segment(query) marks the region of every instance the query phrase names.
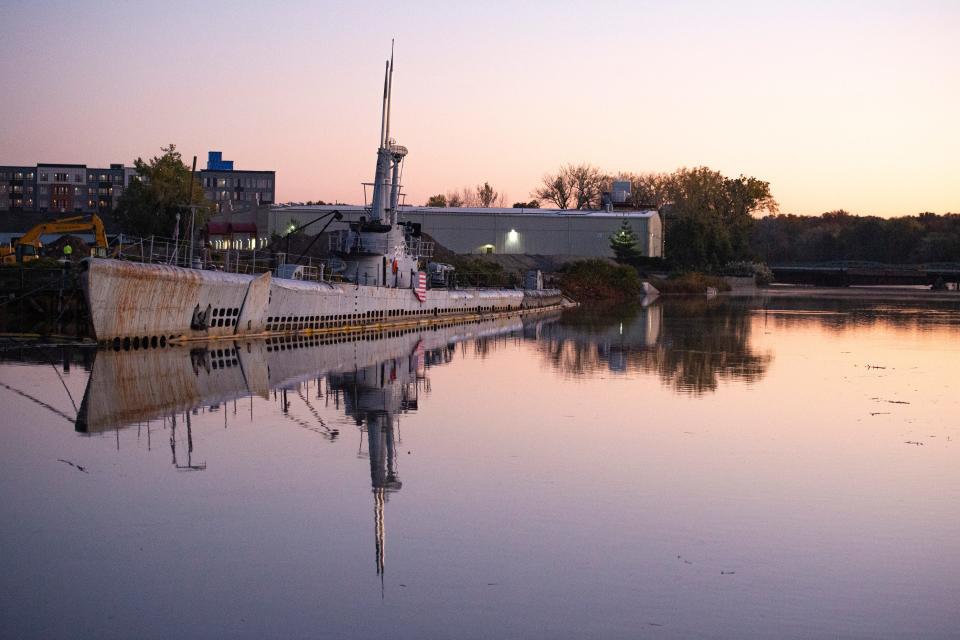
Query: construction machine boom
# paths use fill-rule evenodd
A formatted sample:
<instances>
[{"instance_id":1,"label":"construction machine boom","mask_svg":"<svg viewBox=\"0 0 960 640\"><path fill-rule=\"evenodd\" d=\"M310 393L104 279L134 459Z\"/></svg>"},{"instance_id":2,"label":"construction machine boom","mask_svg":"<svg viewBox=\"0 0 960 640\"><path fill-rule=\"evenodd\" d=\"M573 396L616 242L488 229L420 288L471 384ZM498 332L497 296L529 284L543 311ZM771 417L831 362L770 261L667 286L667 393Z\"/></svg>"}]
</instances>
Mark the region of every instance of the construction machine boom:
<instances>
[{"instance_id":1,"label":"construction machine boom","mask_svg":"<svg viewBox=\"0 0 960 640\"><path fill-rule=\"evenodd\" d=\"M40 240L42 236L52 234L64 234L93 231L95 238L93 253L99 255L106 255L108 244L103 223L99 216L92 214L89 218L78 216L63 218L39 224L27 231L19 240L15 241L12 247L1 247L0 251L4 264L28 262L38 258L41 245Z\"/></svg>"}]
</instances>

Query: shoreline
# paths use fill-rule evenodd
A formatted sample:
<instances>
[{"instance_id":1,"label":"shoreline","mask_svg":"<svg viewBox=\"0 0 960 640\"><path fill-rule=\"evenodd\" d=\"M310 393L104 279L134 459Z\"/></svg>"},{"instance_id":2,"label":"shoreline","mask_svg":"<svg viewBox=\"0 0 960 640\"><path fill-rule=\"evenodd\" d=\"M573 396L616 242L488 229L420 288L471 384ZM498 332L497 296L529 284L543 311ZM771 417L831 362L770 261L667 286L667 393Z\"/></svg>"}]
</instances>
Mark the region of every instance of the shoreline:
<instances>
[{"instance_id":1,"label":"shoreline","mask_svg":"<svg viewBox=\"0 0 960 640\"><path fill-rule=\"evenodd\" d=\"M750 297L795 298L848 299L941 302L960 302L960 291L933 291L925 289L911 289L899 287L814 287L792 286L774 286L772 287L761 287L751 290L736 290L718 293L717 297Z\"/></svg>"}]
</instances>

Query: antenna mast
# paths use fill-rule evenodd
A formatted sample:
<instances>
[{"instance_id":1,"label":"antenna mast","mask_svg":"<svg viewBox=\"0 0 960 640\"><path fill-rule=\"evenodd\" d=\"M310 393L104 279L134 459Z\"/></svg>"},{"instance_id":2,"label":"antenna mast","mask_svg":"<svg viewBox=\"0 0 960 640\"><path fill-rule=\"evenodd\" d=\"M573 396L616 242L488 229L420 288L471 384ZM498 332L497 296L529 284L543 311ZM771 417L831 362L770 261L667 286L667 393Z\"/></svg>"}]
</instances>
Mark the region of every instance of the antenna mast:
<instances>
[{"instance_id":1,"label":"antenna mast","mask_svg":"<svg viewBox=\"0 0 960 640\"><path fill-rule=\"evenodd\" d=\"M381 134L379 147L383 149L386 145L386 132L388 128L388 88L389 78L390 62L386 62L384 85L384 89L382 103Z\"/></svg>"},{"instance_id":2,"label":"antenna mast","mask_svg":"<svg viewBox=\"0 0 960 640\"><path fill-rule=\"evenodd\" d=\"M392 81L394 58L394 41L392 38L391 43L391 57L388 66L388 80L386 80L386 136L384 142L386 146L390 145L390 120L392 100Z\"/></svg>"},{"instance_id":3,"label":"antenna mast","mask_svg":"<svg viewBox=\"0 0 960 640\"><path fill-rule=\"evenodd\" d=\"M385 64L384 90L382 108L380 145L378 149L370 217L372 222L380 224L391 225L395 223L395 214L398 204L400 186L399 181L400 164L407 153L406 148L393 143L390 137L390 128L392 97L392 81L394 58L394 41L391 40L391 57Z\"/></svg>"}]
</instances>

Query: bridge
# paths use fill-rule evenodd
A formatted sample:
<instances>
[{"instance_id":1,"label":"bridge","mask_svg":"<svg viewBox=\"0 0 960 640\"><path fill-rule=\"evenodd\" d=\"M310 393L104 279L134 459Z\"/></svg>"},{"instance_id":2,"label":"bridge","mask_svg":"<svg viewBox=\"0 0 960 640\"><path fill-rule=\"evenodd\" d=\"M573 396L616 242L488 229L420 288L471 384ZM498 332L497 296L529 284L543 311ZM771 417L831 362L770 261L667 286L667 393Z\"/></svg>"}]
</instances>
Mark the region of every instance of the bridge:
<instances>
[{"instance_id":1,"label":"bridge","mask_svg":"<svg viewBox=\"0 0 960 640\"><path fill-rule=\"evenodd\" d=\"M939 283L955 283L960 289L960 263L953 263L918 265L892 265L876 263L848 262L795 265L774 265L770 266L776 283L789 284L842 287L851 286L890 285L925 285L932 286Z\"/></svg>"}]
</instances>

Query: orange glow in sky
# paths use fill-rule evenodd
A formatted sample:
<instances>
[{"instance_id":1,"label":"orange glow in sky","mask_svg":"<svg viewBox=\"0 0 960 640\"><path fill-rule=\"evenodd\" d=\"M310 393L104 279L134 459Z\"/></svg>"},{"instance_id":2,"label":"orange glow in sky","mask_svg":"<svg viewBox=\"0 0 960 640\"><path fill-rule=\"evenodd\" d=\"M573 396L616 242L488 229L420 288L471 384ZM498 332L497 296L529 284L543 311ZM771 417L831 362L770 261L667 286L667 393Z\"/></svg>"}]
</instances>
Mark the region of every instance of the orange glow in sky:
<instances>
[{"instance_id":1,"label":"orange glow in sky","mask_svg":"<svg viewBox=\"0 0 960 640\"><path fill-rule=\"evenodd\" d=\"M397 44L392 133L410 152L403 175L408 204L422 204L430 194L488 181L511 202L528 199L543 174L569 162L589 162L607 171L649 172L704 165L733 176L742 173L769 181L783 212L815 214L838 208L883 216L960 210L960 132L955 111L960 99L960 5L953 1L805 3L484 2L332 3L37 3L12 0L0 7L3 107L0 119L0 165L57 162L102 165L150 156L171 141L202 167L208 150L220 150L240 169L276 169L279 201L336 200L357 204L364 197L360 183L372 179L379 130L383 64L394 36Z\"/></svg>"}]
</instances>

